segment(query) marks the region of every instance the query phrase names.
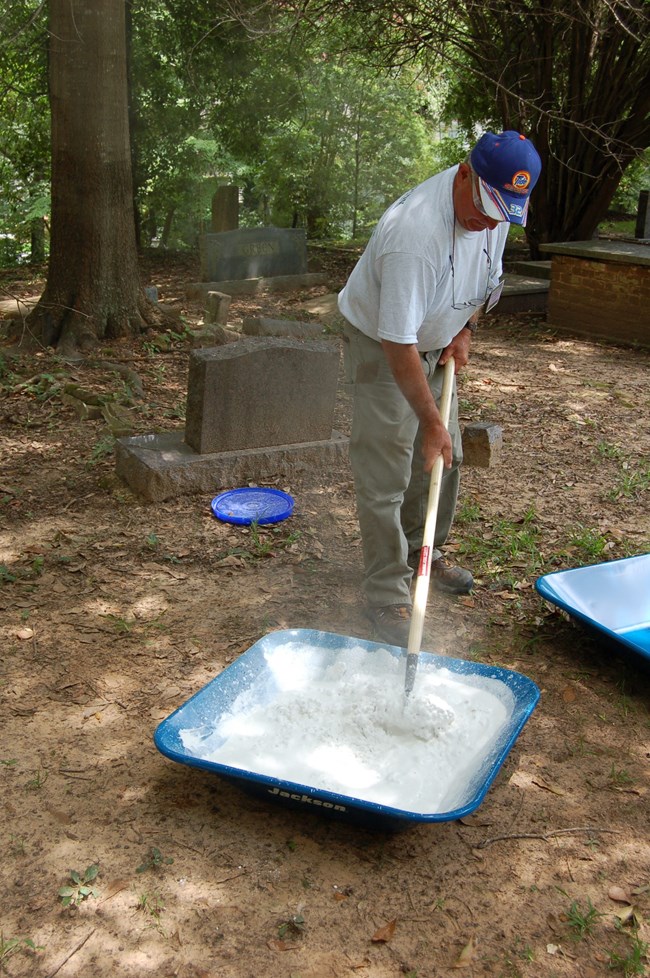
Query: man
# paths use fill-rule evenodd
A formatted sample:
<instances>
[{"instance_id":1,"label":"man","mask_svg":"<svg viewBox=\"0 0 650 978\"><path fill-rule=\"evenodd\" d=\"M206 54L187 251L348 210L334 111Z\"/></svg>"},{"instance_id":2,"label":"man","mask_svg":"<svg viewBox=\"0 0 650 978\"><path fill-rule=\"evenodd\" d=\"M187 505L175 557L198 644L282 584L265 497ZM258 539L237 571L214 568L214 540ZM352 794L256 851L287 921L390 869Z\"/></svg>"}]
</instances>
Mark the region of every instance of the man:
<instances>
[{"instance_id":1,"label":"man","mask_svg":"<svg viewBox=\"0 0 650 978\"><path fill-rule=\"evenodd\" d=\"M464 162L435 175L397 200L381 217L364 253L339 296L339 309L345 318L344 353L347 378L354 388L354 411L350 447L365 565L364 588L374 629L384 641L406 648L411 618L410 585L422 542L431 469L441 453L444 465L430 577L431 586L452 594L469 593L474 583L470 572L446 562L439 551L450 532L457 500L462 449L455 384L448 432L443 425L437 405L441 395L443 365L453 355L457 371L468 363L471 339L481 313L498 299L504 247L510 223L525 224L529 196L540 174L541 161L531 142L518 132L484 133Z\"/></svg>"}]
</instances>

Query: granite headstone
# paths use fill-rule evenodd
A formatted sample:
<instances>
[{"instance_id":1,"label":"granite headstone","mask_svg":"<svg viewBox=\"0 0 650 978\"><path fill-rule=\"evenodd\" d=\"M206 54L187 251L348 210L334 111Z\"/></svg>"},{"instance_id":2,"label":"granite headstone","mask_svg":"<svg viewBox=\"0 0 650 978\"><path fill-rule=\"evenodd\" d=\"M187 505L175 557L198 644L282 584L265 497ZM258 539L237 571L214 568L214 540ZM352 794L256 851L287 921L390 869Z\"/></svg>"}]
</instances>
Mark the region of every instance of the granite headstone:
<instances>
[{"instance_id":1,"label":"granite headstone","mask_svg":"<svg viewBox=\"0 0 650 978\"><path fill-rule=\"evenodd\" d=\"M225 232L239 228L239 188L234 185L226 185L218 188L212 199L211 208L211 231L217 233Z\"/></svg>"},{"instance_id":2,"label":"granite headstone","mask_svg":"<svg viewBox=\"0 0 650 978\"><path fill-rule=\"evenodd\" d=\"M291 275L301 275L307 272L307 261L306 238L304 230L266 227L242 229L202 235L200 239L201 276L203 282L211 282Z\"/></svg>"},{"instance_id":3,"label":"granite headstone","mask_svg":"<svg viewBox=\"0 0 650 978\"><path fill-rule=\"evenodd\" d=\"M200 454L217 453L329 440L332 434L340 352L330 342L314 340L302 341L289 338L247 338L229 345L193 351L190 356L185 434L185 442Z\"/></svg>"}]
</instances>

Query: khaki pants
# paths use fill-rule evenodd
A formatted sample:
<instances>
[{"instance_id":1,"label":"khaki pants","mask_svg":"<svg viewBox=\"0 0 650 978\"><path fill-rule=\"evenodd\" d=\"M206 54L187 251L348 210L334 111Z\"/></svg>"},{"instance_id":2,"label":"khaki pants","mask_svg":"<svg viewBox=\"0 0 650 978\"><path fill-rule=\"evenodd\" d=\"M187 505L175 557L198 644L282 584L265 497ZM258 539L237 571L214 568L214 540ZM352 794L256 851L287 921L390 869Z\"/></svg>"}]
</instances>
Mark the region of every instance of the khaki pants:
<instances>
[{"instance_id":1,"label":"khaki pants","mask_svg":"<svg viewBox=\"0 0 650 978\"><path fill-rule=\"evenodd\" d=\"M354 406L350 447L350 457L355 483L358 516L362 539L365 571L364 590L371 607L411 603L410 586L413 573L407 563L408 554L421 548L431 474L423 472L418 420L394 379L380 344L346 323L344 330L344 358L346 378L354 393ZM453 467L443 471L434 543L437 549L446 541L452 524L458 496L462 455L462 441L458 421L457 392L454 384L449 425L453 454ZM444 371L436 365L442 350L422 354L422 365L437 404L440 400ZM432 558L440 557L440 550L434 549Z\"/></svg>"}]
</instances>

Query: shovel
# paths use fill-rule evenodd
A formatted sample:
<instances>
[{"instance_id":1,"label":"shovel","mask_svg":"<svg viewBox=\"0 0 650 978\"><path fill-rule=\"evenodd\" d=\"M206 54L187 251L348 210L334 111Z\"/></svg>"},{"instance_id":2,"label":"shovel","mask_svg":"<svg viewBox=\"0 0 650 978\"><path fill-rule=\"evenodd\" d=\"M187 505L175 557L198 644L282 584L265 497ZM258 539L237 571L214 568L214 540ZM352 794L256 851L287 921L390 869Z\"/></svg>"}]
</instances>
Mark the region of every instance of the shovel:
<instances>
[{"instance_id":1,"label":"shovel","mask_svg":"<svg viewBox=\"0 0 650 978\"><path fill-rule=\"evenodd\" d=\"M431 568L431 552L433 547L444 462L441 454L435 460L431 475L423 538L417 577L409 632L406 664L405 695L409 695L414 685L422 639ZM454 358L450 357L444 365L444 375L440 406L440 413L445 429L448 429L455 368Z\"/></svg>"}]
</instances>

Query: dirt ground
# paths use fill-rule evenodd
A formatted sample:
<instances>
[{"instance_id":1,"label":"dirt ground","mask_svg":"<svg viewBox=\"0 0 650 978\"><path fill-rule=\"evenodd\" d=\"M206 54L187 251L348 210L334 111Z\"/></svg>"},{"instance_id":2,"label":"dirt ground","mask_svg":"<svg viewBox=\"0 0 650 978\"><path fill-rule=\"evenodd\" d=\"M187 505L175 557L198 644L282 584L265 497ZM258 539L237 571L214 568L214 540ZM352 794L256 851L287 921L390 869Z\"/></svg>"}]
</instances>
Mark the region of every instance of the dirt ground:
<instances>
[{"instance_id":1,"label":"dirt ground","mask_svg":"<svg viewBox=\"0 0 650 978\"><path fill-rule=\"evenodd\" d=\"M442 978L453 975L562 978L646 974L650 938L649 679L640 659L626 658L543 603L533 586L541 573L650 551L650 353L556 336L540 316L497 316L477 334L472 361L460 380L462 421L491 420L503 427L504 448L497 467L464 470L462 497L449 555L474 570L476 590L466 598L429 597L424 648L520 671L540 685L541 699L482 803L470 816L393 833L259 800L210 773L174 763L159 753L152 740L157 724L265 634L284 627L313 628L370 639L360 591L361 559L350 471L344 461L325 484L303 479L282 485L297 501L291 519L259 533L215 521L208 498L189 496L158 505L141 501L115 476L111 429L104 418L82 421L64 399L65 383L110 396L129 413L134 433L182 427L190 332L202 313L184 300L184 283L198 279L198 263L193 259L143 263L146 278L183 312L177 330L131 343L114 343L83 364L64 363L49 350L28 355L0 346L2 454L0 473L0 813L0 970L14 976L204 978ZM346 262L320 255L331 279L325 288L233 300L230 325L254 313L313 320L304 304L343 284ZM33 295L43 281L2 273L4 295ZM349 431L350 400L341 388L335 427ZM133 375L118 374L105 363L128 366L142 382L142 397L133 392Z\"/></svg>"}]
</instances>

